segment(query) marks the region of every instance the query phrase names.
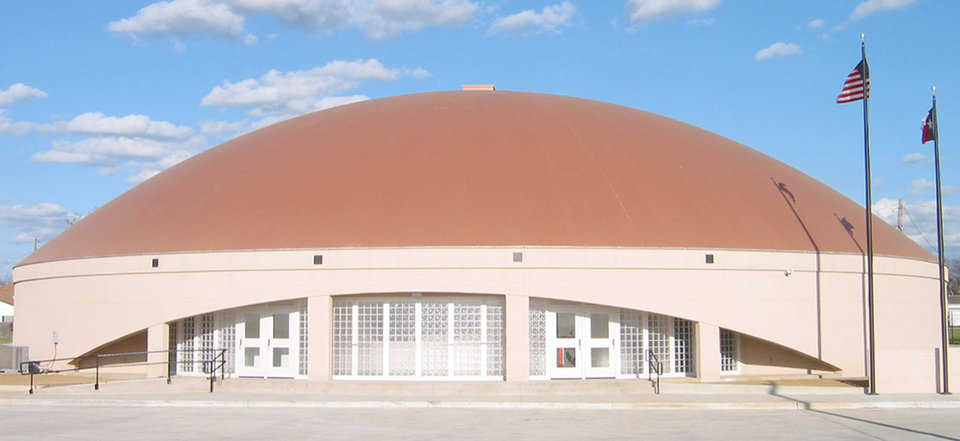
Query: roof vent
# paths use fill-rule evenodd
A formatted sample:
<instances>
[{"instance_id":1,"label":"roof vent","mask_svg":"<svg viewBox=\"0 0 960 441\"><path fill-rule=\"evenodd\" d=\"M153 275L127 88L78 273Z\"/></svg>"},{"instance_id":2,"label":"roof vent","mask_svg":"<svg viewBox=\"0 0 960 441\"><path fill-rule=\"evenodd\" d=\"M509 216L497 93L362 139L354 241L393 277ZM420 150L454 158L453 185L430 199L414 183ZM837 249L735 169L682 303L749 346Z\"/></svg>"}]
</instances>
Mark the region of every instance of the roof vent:
<instances>
[{"instance_id":1,"label":"roof vent","mask_svg":"<svg viewBox=\"0 0 960 441\"><path fill-rule=\"evenodd\" d=\"M462 86L462 91L496 91L495 85L491 84L470 84Z\"/></svg>"}]
</instances>

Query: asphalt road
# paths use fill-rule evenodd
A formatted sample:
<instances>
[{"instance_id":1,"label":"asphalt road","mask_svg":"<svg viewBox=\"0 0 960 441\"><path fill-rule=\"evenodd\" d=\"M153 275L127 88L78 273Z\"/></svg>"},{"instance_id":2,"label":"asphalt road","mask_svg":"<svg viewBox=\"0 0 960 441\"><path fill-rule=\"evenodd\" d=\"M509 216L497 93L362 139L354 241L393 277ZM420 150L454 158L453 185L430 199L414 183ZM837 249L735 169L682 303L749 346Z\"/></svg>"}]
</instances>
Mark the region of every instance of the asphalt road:
<instances>
[{"instance_id":1,"label":"asphalt road","mask_svg":"<svg viewBox=\"0 0 960 441\"><path fill-rule=\"evenodd\" d=\"M578 439L739 440L960 440L960 411L933 409L820 411L784 410L619 410L585 411L569 410L377 409L118 407L29 406L0 407L0 440L297 440L304 439L366 441L395 440L572 440Z\"/></svg>"}]
</instances>

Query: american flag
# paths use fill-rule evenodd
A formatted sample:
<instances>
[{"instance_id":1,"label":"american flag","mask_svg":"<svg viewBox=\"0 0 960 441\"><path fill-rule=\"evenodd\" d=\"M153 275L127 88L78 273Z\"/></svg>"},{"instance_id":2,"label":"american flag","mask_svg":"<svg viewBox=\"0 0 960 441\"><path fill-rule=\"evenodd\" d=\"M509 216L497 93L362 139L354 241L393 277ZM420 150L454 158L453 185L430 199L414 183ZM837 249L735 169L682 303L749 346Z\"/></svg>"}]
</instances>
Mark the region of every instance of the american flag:
<instances>
[{"instance_id":1,"label":"american flag","mask_svg":"<svg viewBox=\"0 0 960 441\"><path fill-rule=\"evenodd\" d=\"M865 61L861 61L846 78L841 92L837 97L837 103L845 103L860 100L864 98L864 77L866 80L866 94L869 99L870 85L870 80L869 69Z\"/></svg>"}]
</instances>

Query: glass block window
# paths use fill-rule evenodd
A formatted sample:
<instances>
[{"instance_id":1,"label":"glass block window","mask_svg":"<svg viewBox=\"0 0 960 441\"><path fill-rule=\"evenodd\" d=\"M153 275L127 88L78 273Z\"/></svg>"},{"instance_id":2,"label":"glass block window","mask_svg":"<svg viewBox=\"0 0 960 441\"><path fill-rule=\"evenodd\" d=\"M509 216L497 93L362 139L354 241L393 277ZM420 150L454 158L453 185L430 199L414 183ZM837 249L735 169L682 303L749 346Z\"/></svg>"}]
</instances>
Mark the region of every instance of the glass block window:
<instances>
[{"instance_id":1,"label":"glass block window","mask_svg":"<svg viewBox=\"0 0 960 441\"><path fill-rule=\"evenodd\" d=\"M199 328L199 343L200 355L197 370L204 373L209 373L212 369L211 363L203 363L213 359L215 355L214 352L215 347L214 330L214 315L211 313L198 316Z\"/></svg>"},{"instance_id":2,"label":"glass block window","mask_svg":"<svg viewBox=\"0 0 960 441\"><path fill-rule=\"evenodd\" d=\"M454 375L461 376L471 376L480 375L481 323L481 305L456 303L454 307Z\"/></svg>"},{"instance_id":3,"label":"glass block window","mask_svg":"<svg viewBox=\"0 0 960 441\"><path fill-rule=\"evenodd\" d=\"M669 333L667 317L662 315L651 313L647 313L647 319L648 341L649 348L654 354L662 365L665 372L670 370L671 366L669 339Z\"/></svg>"},{"instance_id":4,"label":"glass block window","mask_svg":"<svg viewBox=\"0 0 960 441\"><path fill-rule=\"evenodd\" d=\"M500 376L504 375L503 357L504 345L504 308L500 305L487 305L486 326L487 337L486 354L486 361L487 375L492 376Z\"/></svg>"},{"instance_id":5,"label":"glass block window","mask_svg":"<svg viewBox=\"0 0 960 441\"><path fill-rule=\"evenodd\" d=\"M641 313L636 311L620 310L620 348L621 374L635 374L637 375L645 373L646 365L644 362L645 349L643 343L643 328L641 320Z\"/></svg>"},{"instance_id":6,"label":"glass block window","mask_svg":"<svg viewBox=\"0 0 960 441\"><path fill-rule=\"evenodd\" d=\"M181 339L178 343L178 351L180 351L180 372L193 372L194 368L193 364L194 360L194 355L193 351L194 347L194 339L195 333L194 320L193 316L182 320L182 326Z\"/></svg>"},{"instance_id":7,"label":"glass block window","mask_svg":"<svg viewBox=\"0 0 960 441\"><path fill-rule=\"evenodd\" d=\"M448 357L448 325L449 319L447 311L447 303L433 302L423 302L422 307L422 346L421 363L423 376L444 376L448 375L447 361Z\"/></svg>"},{"instance_id":8,"label":"glass block window","mask_svg":"<svg viewBox=\"0 0 960 441\"><path fill-rule=\"evenodd\" d=\"M674 355L673 372L678 373L694 373L693 356L693 325L690 321L678 318L674 318Z\"/></svg>"},{"instance_id":9,"label":"glass block window","mask_svg":"<svg viewBox=\"0 0 960 441\"><path fill-rule=\"evenodd\" d=\"M382 375L383 369L383 307L381 302L360 302L358 306L358 375Z\"/></svg>"},{"instance_id":10,"label":"glass block window","mask_svg":"<svg viewBox=\"0 0 960 441\"><path fill-rule=\"evenodd\" d=\"M301 375L307 375L308 367L308 356L307 352L308 348L308 328L307 301L302 301L299 306L299 360L298 373Z\"/></svg>"},{"instance_id":11,"label":"glass block window","mask_svg":"<svg viewBox=\"0 0 960 441\"><path fill-rule=\"evenodd\" d=\"M504 305L487 297L452 297L388 296L380 299L365 297L354 300L337 300L333 306L333 374L338 377L479 377L502 378L504 371Z\"/></svg>"},{"instance_id":12,"label":"glass block window","mask_svg":"<svg viewBox=\"0 0 960 441\"><path fill-rule=\"evenodd\" d=\"M218 312L218 319L219 327L218 329L219 341L217 349L227 349L224 355L225 363L225 372L232 375L235 371L235 326L233 310L228 310Z\"/></svg>"},{"instance_id":13,"label":"glass block window","mask_svg":"<svg viewBox=\"0 0 960 441\"><path fill-rule=\"evenodd\" d=\"M353 308L350 303L342 302L338 302L333 304L333 375L352 375L352 366L353 344L352 340L353 324Z\"/></svg>"},{"instance_id":14,"label":"glass block window","mask_svg":"<svg viewBox=\"0 0 960 441\"><path fill-rule=\"evenodd\" d=\"M529 375L534 376L545 376L545 370L546 334L545 326L545 306L531 299L529 307L529 327L530 349L529 358L530 370Z\"/></svg>"},{"instance_id":15,"label":"glass block window","mask_svg":"<svg viewBox=\"0 0 960 441\"><path fill-rule=\"evenodd\" d=\"M415 375L416 371L416 304L409 302L390 302L389 307L389 337L390 341L389 352L390 375L403 376Z\"/></svg>"},{"instance_id":16,"label":"glass block window","mask_svg":"<svg viewBox=\"0 0 960 441\"><path fill-rule=\"evenodd\" d=\"M738 339L736 333L725 329L720 329L720 336L721 370L721 372L734 372L738 370L737 354L738 350Z\"/></svg>"}]
</instances>

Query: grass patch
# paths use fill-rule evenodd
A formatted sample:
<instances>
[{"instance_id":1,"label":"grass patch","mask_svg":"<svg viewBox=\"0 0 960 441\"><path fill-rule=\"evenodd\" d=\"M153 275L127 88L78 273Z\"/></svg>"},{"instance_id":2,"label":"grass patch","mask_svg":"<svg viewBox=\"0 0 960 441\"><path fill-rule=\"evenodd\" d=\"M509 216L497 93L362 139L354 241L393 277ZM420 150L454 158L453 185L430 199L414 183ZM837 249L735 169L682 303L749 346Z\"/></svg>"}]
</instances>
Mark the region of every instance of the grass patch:
<instances>
[{"instance_id":1,"label":"grass patch","mask_svg":"<svg viewBox=\"0 0 960 441\"><path fill-rule=\"evenodd\" d=\"M960 328L953 328L949 329L950 333L949 334L949 343L952 344L960 344Z\"/></svg>"},{"instance_id":2,"label":"grass patch","mask_svg":"<svg viewBox=\"0 0 960 441\"><path fill-rule=\"evenodd\" d=\"M0 344L8 344L12 343L12 339L6 338L0 338Z\"/></svg>"}]
</instances>

